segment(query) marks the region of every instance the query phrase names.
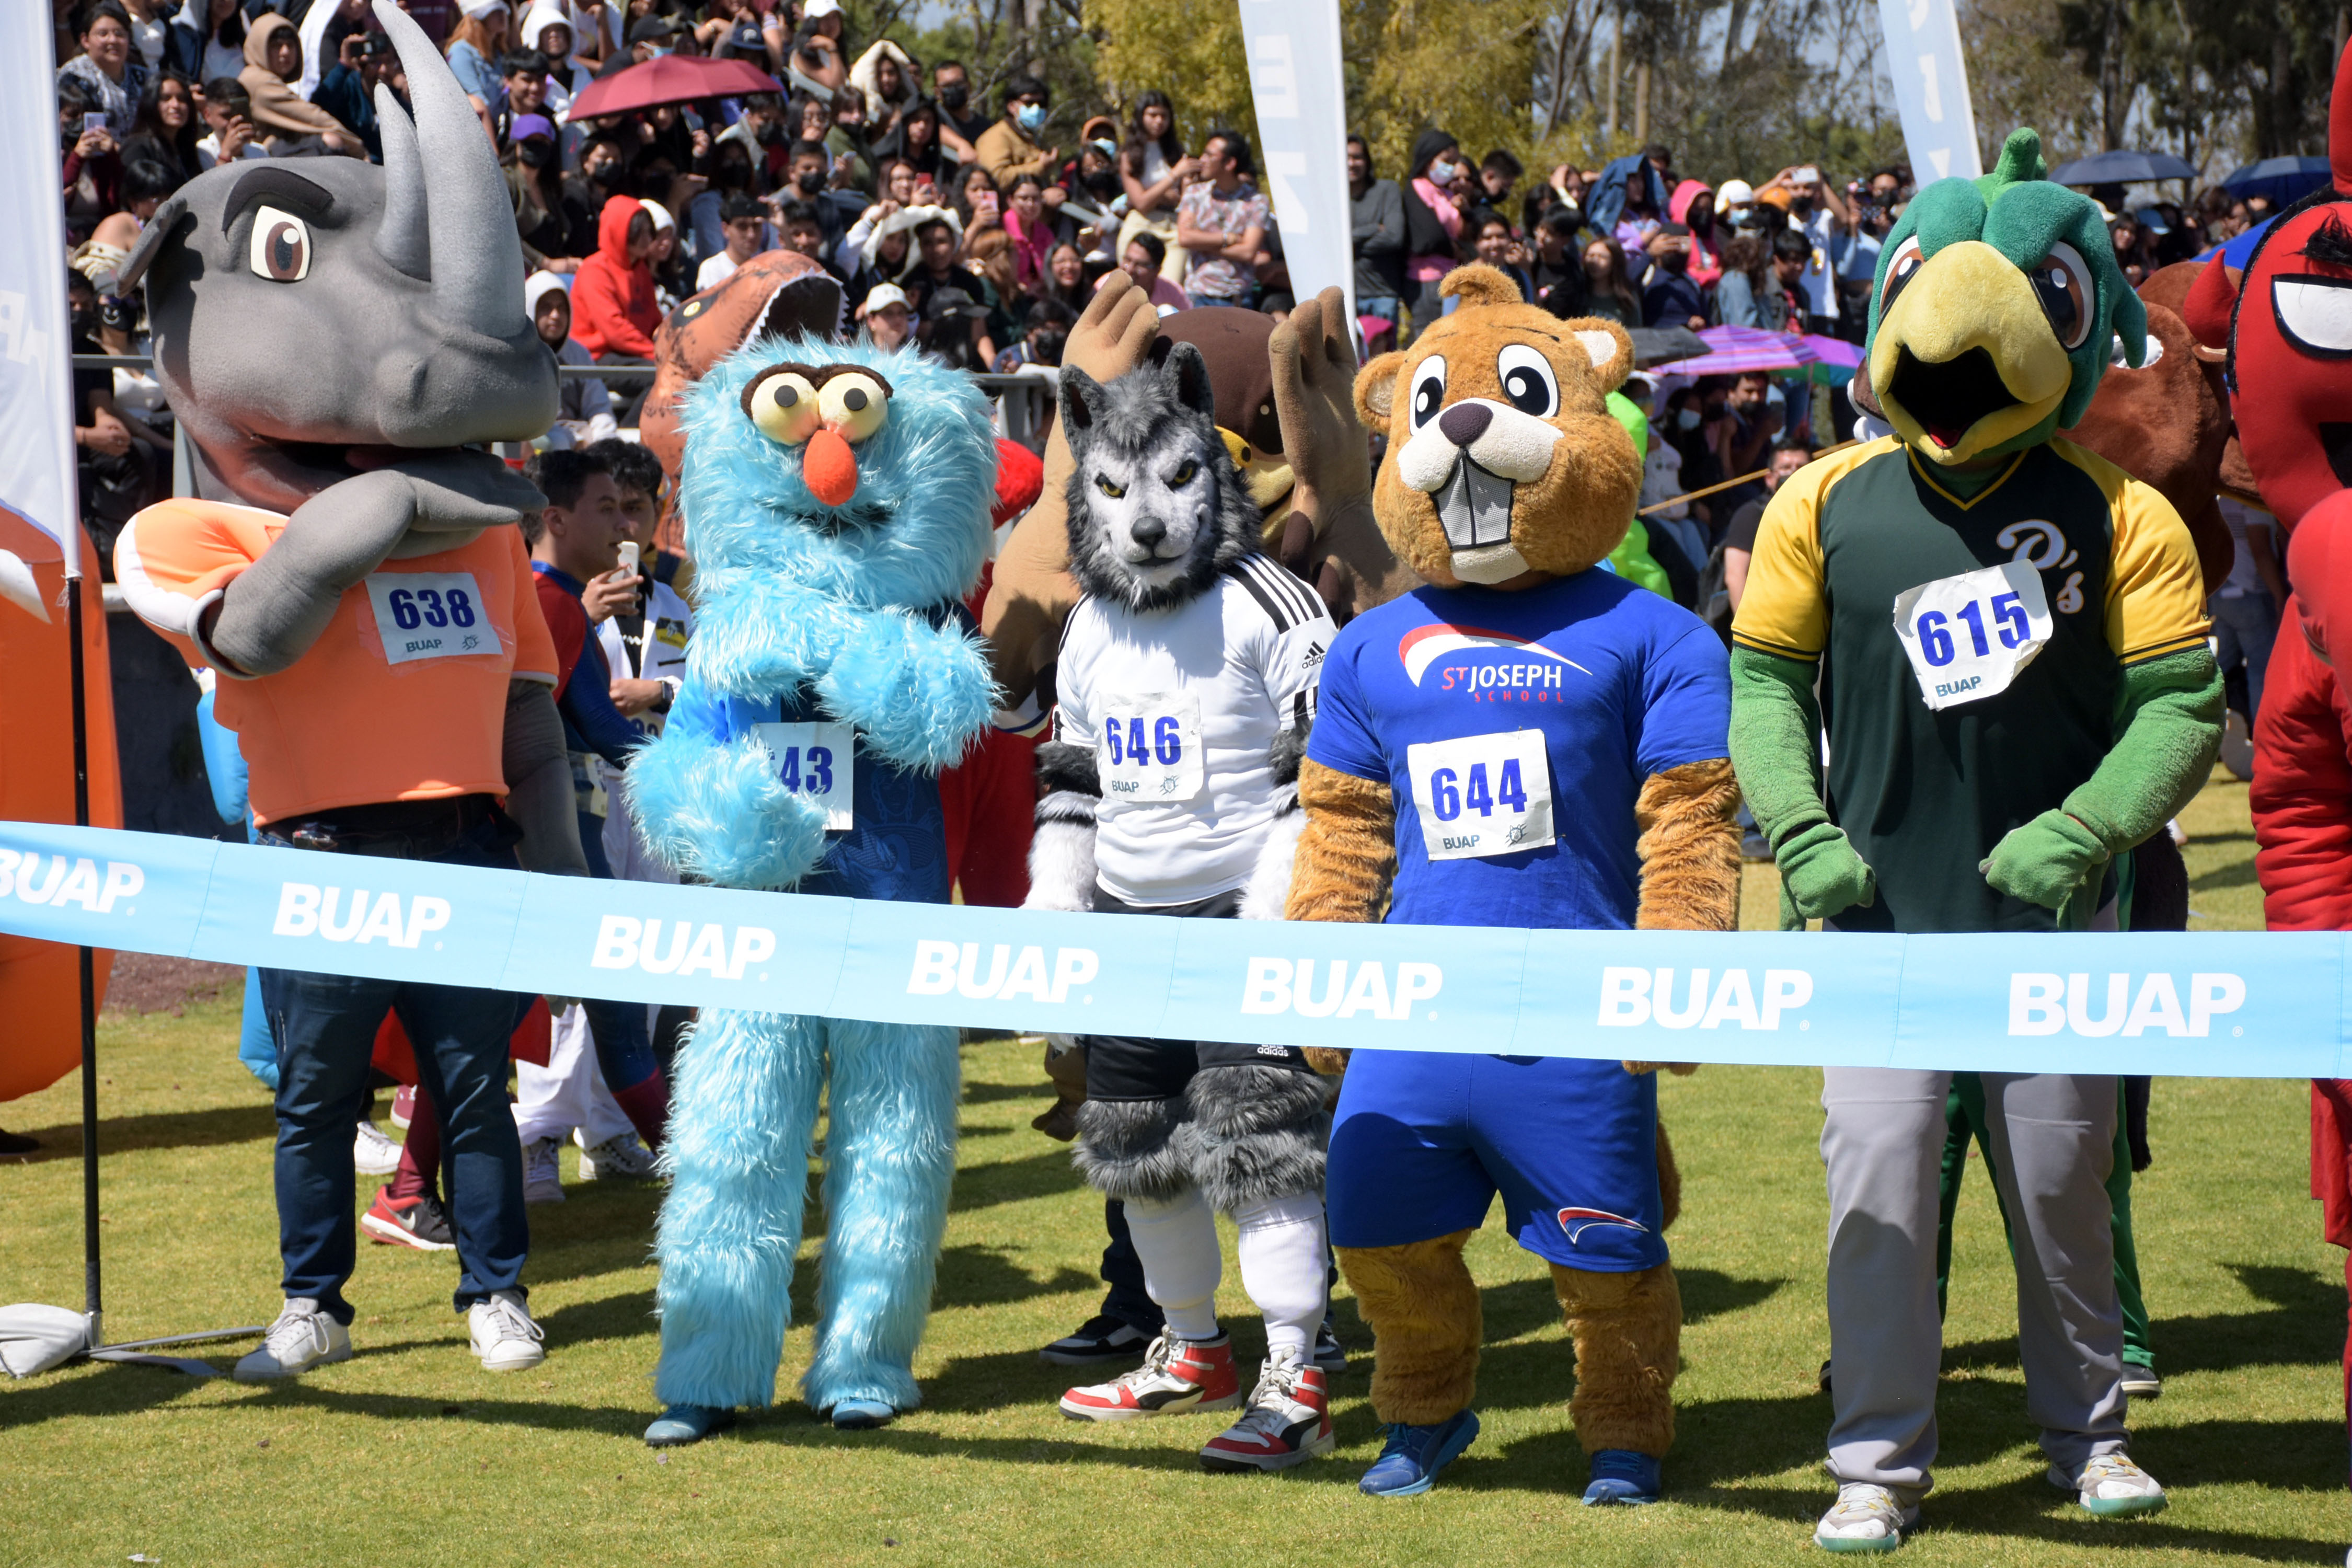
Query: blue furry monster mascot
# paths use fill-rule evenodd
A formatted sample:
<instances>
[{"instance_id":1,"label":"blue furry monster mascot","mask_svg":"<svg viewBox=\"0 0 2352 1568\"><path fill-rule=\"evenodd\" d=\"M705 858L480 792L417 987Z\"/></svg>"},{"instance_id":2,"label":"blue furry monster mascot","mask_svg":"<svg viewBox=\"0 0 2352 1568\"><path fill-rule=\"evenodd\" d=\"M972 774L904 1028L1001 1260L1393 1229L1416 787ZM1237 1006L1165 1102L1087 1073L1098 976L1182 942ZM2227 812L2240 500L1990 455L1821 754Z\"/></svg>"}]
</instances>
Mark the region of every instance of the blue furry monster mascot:
<instances>
[{"instance_id":1,"label":"blue furry monster mascot","mask_svg":"<svg viewBox=\"0 0 2352 1568\"><path fill-rule=\"evenodd\" d=\"M989 722L992 687L984 653L960 605L983 563L995 456L984 400L970 379L915 354L794 337L757 339L713 368L687 395L681 500L701 605L686 681L666 729L628 770L631 798L647 847L682 874L721 886L945 903L950 889L936 773L961 757ZM829 1222L805 1399L841 1427L876 1426L919 1402L910 1363L927 1316L951 1181L960 1073L955 1029L705 1009L679 1052L665 1167L674 1182L658 1225L662 1347L656 1390L667 1407L645 1436L655 1447L691 1442L774 1395L821 1089L831 1076L824 1205Z\"/></svg>"}]
</instances>

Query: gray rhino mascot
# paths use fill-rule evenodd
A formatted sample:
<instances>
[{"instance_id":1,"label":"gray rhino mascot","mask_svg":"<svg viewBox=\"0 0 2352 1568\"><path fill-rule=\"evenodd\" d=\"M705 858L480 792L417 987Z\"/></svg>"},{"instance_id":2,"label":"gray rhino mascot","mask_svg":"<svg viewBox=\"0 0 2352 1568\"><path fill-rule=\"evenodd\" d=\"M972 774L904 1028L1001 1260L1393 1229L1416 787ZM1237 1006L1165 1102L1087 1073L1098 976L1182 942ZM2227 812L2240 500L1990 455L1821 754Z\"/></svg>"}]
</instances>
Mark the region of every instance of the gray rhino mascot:
<instances>
[{"instance_id":1,"label":"gray rhino mascot","mask_svg":"<svg viewBox=\"0 0 2352 1568\"><path fill-rule=\"evenodd\" d=\"M358 894L339 911L334 889L369 887L368 858L583 874L563 733L551 695L559 669L518 525L542 500L485 446L543 434L557 413L556 367L523 310L521 253L499 170L466 96L421 29L388 0L373 6L404 65L415 117L379 85L384 166L341 158L231 162L198 176L160 207L121 270L126 289L144 280L158 377L194 449L195 496L161 502L136 516L117 542L117 577L131 607L192 663L217 673L215 716L239 737L259 840L317 853L321 901L283 900L273 931L344 946L412 947L450 912L446 900ZM241 1381L289 1377L352 1354L344 1289L355 1258L353 1128L366 1101L373 1041L390 1011L414 1045L423 1095L440 1121L460 1276L455 1301L487 1371L520 1370L544 1359L520 1279L528 1247L520 1146L505 1095L508 1043L525 1000L484 987L263 969L259 987L279 1058L276 1166L285 1305L263 1345L236 1366Z\"/></svg>"}]
</instances>

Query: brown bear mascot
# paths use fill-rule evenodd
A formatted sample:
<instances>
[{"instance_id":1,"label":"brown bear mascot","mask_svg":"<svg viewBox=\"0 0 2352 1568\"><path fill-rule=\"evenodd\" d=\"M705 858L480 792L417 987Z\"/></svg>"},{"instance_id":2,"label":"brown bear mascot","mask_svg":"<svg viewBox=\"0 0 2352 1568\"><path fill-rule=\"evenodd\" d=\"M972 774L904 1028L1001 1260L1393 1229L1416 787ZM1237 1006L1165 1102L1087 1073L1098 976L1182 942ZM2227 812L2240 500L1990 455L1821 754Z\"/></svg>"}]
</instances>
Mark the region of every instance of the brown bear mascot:
<instances>
[{"instance_id":1,"label":"brown bear mascot","mask_svg":"<svg viewBox=\"0 0 2352 1568\"><path fill-rule=\"evenodd\" d=\"M1627 529L1643 463L1603 401L1632 368L1632 342L1618 325L1528 308L1498 271L1473 264L1441 285L1460 305L1404 352L1375 359L1355 382L1359 414L1390 437L1372 497L1380 528L1398 556L1427 582L1350 620L1331 645L1298 788L1307 815L1287 910L1290 919L1588 929L1732 929L1738 903L1737 789L1727 758L1728 679L1723 646L1697 618L1601 565ZM1575 1342L1579 1376L1570 1413L1592 1465L1587 1503L1641 1503L1658 1498L1678 1361L1680 1300L1662 1234L1669 1215L1649 1064L1380 1050L1359 1053L1349 1068L1332 1133L1327 1186L1331 1239L1377 1342L1372 1402L1389 1441L1360 1487L1374 1496L1418 1494L1474 1439L1481 1303L1463 1248L1499 1193L1514 1239L1547 1262Z\"/></svg>"}]
</instances>

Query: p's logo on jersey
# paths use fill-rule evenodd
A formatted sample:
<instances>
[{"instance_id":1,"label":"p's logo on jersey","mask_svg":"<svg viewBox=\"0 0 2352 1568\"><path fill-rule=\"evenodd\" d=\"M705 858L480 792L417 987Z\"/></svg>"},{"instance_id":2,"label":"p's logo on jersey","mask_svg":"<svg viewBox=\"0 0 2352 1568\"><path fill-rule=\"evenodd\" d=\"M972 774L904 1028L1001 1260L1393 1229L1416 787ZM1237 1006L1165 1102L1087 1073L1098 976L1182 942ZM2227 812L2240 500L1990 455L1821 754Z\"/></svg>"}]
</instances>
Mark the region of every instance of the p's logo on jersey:
<instances>
[{"instance_id":1,"label":"p's logo on jersey","mask_svg":"<svg viewBox=\"0 0 2352 1568\"><path fill-rule=\"evenodd\" d=\"M2047 573L2070 567L2080 558L2055 523L2043 520L2024 520L2006 525L1996 536L1996 546L2012 551L2012 559ZM2078 570L2069 574L2050 602L2056 613L2073 615L2084 607L2083 574Z\"/></svg>"}]
</instances>

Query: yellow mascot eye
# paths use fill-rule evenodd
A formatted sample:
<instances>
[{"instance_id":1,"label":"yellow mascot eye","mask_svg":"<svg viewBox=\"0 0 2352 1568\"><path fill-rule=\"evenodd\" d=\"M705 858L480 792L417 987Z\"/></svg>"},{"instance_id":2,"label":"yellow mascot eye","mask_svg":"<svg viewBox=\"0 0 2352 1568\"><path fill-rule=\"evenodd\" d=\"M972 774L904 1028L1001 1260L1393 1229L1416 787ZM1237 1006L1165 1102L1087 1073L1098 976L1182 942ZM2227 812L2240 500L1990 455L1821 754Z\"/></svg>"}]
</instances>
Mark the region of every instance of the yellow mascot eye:
<instances>
[{"instance_id":1,"label":"yellow mascot eye","mask_svg":"<svg viewBox=\"0 0 2352 1568\"><path fill-rule=\"evenodd\" d=\"M825 423L837 428L844 438L854 444L872 436L887 423L889 388L877 378L860 370L835 374L826 379L817 395L818 406Z\"/></svg>"},{"instance_id":2,"label":"yellow mascot eye","mask_svg":"<svg viewBox=\"0 0 2352 1568\"><path fill-rule=\"evenodd\" d=\"M1125 488L1115 483L1106 476L1097 475L1097 483L1099 489L1106 496L1112 499L1123 498Z\"/></svg>"},{"instance_id":3,"label":"yellow mascot eye","mask_svg":"<svg viewBox=\"0 0 2352 1568\"><path fill-rule=\"evenodd\" d=\"M748 386L742 396L742 407L757 427L769 438L788 446L800 445L814 433L822 422L817 392L807 376L795 370L779 369L765 373Z\"/></svg>"},{"instance_id":4,"label":"yellow mascot eye","mask_svg":"<svg viewBox=\"0 0 2352 1568\"><path fill-rule=\"evenodd\" d=\"M1190 484L1198 472L1198 465L1194 462L1188 460L1171 477L1168 482L1171 489L1181 489Z\"/></svg>"}]
</instances>

